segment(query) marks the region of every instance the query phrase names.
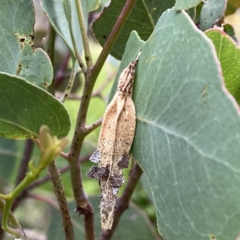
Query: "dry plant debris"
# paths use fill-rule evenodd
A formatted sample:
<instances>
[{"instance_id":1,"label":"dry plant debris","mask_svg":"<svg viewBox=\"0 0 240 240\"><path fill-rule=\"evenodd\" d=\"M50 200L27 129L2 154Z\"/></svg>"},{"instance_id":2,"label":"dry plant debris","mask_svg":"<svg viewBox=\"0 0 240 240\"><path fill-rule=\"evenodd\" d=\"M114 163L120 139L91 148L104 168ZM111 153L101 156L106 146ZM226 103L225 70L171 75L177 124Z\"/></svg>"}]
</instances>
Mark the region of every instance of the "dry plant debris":
<instances>
[{"instance_id":1,"label":"dry plant debris","mask_svg":"<svg viewBox=\"0 0 240 240\"><path fill-rule=\"evenodd\" d=\"M123 169L128 167L129 159L129 153L133 140L135 131L136 117L135 105L132 99L132 94L135 72L138 60L138 58L133 61L124 69L119 78L117 90L112 100L108 106L105 112L99 137L97 149L93 154L90 159L93 162L98 163L98 167L94 166L91 168L87 175L88 177L98 179L100 183L101 191L101 196L100 211L102 230L111 229L112 227L114 216L114 210L117 198L116 195L119 189L124 183L124 177L122 173Z\"/></svg>"}]
</instances>

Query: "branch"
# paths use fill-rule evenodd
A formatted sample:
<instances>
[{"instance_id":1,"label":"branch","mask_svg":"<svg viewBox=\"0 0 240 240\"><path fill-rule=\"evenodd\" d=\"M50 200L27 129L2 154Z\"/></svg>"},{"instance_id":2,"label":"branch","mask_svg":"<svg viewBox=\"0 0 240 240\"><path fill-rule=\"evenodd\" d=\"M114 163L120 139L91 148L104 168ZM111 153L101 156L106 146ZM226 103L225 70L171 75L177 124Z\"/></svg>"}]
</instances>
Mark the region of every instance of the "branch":
<instances>
[{"instance_id":1,"label":"branch","mask_svg":"<svg viewBox=\"0 0 240 240\"><path fill-rule=\"evenodd\" d=\"M23 180L27 172L28 168L28 164L30 160L34 146L34 144L32 140L31 139L27 139L25 142L25 147L23 155L20 166L18 174L16 181L16 186Z\"/></svg>"},{"instance_id":2,"label":"branch","mask_svg":"<svg viewBox=\"0 0 240 240\"><path fill-rule=\"evenodd\" d=\"M14 229L18 229L18 231L20 231L25 238L25 235L23 231L21 226L18 221L15 217L13 213L10 210L9 213L8 217L11 224ZM3 212L5 207L5 204L3 200L1 198L0 201L0 212Z\"/></svg>"},{"instance_id":3,"label":"branch","mask_svg":"<svg viewBox=\"0 0 240 240\"><path fill-rule=\"evenodd\" d=\"M80 214L84 214L85 220L86 239L94 239L93 218L93 209L84 191L82 181L80 166L78 162L78 157L80 153L85 136L87 135L85 131L86 129L86 118L91 96L96 79L109 53L119 34L124 23L131 11L136 1L137 0L127 0L127 1L119 17L116 22L114 27L108 38L100 55L95 66L92 69L90 78L88 80L88 75L85 75L86 79L84 87L82 99L79 110L73 139L71 145L71 149L69 155L69 161L71 177L75 201L77 206L77 210ZM85 49L85 54L88 54L88 50ZM83 35L83 42L85 38L87 35ZM85 29L81 34L86 34ZM84 27L83 21L80 26ZM85 48L89 47L84 44ZM85 60L88 62L88 59Z\"/></svg>"},{"instance_id":4,"label":"branch","mask_svg":"<svg viewBox=\"0 0 240 240\"><path fill-rule=\"evenodd\" d=\"M50 175L46 175L46 176L39 179L30 185L25 189L25 191L29 191L49 181L50 179L51 181L51 177ZM60 167L59 171L61 174L61 175L66 172L69 171L69 165L66 166L61 168ZM80 158L79 162L82 163L88 160L91 155L92 154L88 155L87 155L81 158Z\"/></svg>"},{"instance_id":5,"label":"branch","mask_svg":"<svg viewBox=\"0 0 240 240\"><path fill-rule=\"evenodd\" d=\"M64 229L65 234L65 238L70 240L74 240L74 233L72 224L69 212L65 195L64 190L60 176L60 173L57 168L55 163L55 159L54 161L50 162L48 166L48 171L51 177L50 179L52 180L53 186L54 191L58 202L62 218L63 229ZM38 148L40 145L40 143L38 139L34 139L33 141L37 144ZM21 197L23 198L27 195L27 191L25 189L24 193L22 193L20 199ZM62 153L60 154L64 156L62 157L67 157ZM53 83L52 86L54 87ZM51 41L51 39L48 40ZM16 206L17 205L13 206L16 207ZM75 65L74 68L75 70ZM6 225L5 228L7 227Z\"/></svg>"},{"instance_id":6,"label":"branch","mask_svg":"<svg viewBox=\"0 0 240 240\"><path fill-rule=\"evenodd\" d=\"M113 225L111 230L103 230L100 237L100 240L106 240L111 239L112 236L117 226L121 216L128 207L129 205L130 199L143 172L143 171L137 163L135 163L134 167L131 171L129 179L127 183L127 185L123 192L122 196L118 199L116 208L114 214L114 220Z\"/></svg>"},{"instance_id":7,"label":"branch","mask_svg":"<svg viewBox=\"0 0 240 240\"><path fill-rule=\"evenodd\" d=\"M85 129L85 133L88 134L98 127L102 124L102 118L99 119L93 123L89 126L88 125Z\"/></svg>"},{"instance_id":8,"label":"branch","mask_svg":"<svg viewBox=\"0 0 240 240\"><path fill-rule=\"evenodd\" d=\"M61 102L64 102L66 98L67 98L71 91L73 85L77 70L76 67L76 63L77 63L75 58L72 58L72 66L73 64L70 77L68 83L64 92L64 93L60 99Z\"/></svg>"},{"instance_id":9,"label":"branch","mask_svg":"<svg viewBox=\"0 0 240 240\"><path fill-rule=\"evenodd\" d=\"M54 188L55 195L56 195L60 210L62 221L64 231L65 235L65 239L72 240L74 240L74 233L72 224L69 212L66 198L64 192L64 190L60 176L60 173L57 168L54 161L48 165L48 171L51 177L51 178Z\"/></svg>"},{"instance_id":10,"label":"branch","mask_svg":"<svg viewBox=\"0 0 240 240\"><path fill-rule=\"evenodd\" d=\"M42 171L40 170L48 164L48 171L51 177L55 194L58 202L61 214L63 227L65 235L65 239L74 240L74 233L72 224L65 196L64 190L60 176L60 174L57 168L54 160L50 162L46 160L53 160L50 158L58 152L56 151L63 149L60 147L61 141L65 144L63 139L59 141L49 136L49 128L40 128L39 138L41 141L45 141L50 138L52 141L52 146L45 146L43 142L39 142L35 141L39 147L42 143L42 147L41 150L44 154L40 156L39 167L36 169L30 165L29 166L32 171L32 179L30 178L30 174L28 174L29 179L26 178L21 182L15 190L16 192L17 188L22 186L22 190L19 194L23 191L26 186L30 183L29 181L33 179L33 177L39 177L36 175L37 171ZM49 27L49 35L46 40L45 49L47 46L47 51L52 62L54 65L54 46L56 33L51 25ZM54 86L54 81L49 87L48 90L53 96L55 91ZM24 180L26 179L26 183L24 187ZM52 154L51 157L46 154ZM5 211L4 211L3 216L3 220L4 216ZM46 158L48 157L50 159L43 159ZM74 65L74 71L75 69L75 63ZM8 203L7 200L5 205Z\"/></svg>"},{"instance_id":11,"label":"branch","mask_svg":"<svg viewBox=\"0 0 240 240\"><path fill-rule=\"evenodd\" d=\"M85 231L86 235L86 239L90 240L94 240L95 239L94 234L94 225L93 212L93 208L86 195L84 191L82 181L79 162L78 161L77 162L75 157L78 156L81 148L81 144L79 149L79 147L75 146L77 147L72 146L74 152L71 152L69 156L69 164L71 176L71 180L73 189L74 196L76 203L76 211L84 215ZM83 137L81 140L77 140L77 144L82 143L83 139ZM75 133L74 138L77 137ZM80 139L81 135L79 138Z\"/></svg>"},{"instance_id":12,"label":"branch","mask_svg":"<svg viewBox=\"0 0 240 240\"><path fill-rule=\"evenodd\" d=\"M58 210L59 210L59 206L57 202L51 198L49 197L44 196L39 194L34 194L30 193L26 196L28 196L28 198L40 201L45 203L53 207Z\"/></svg>"},{"instance_id":13,"label":"branch","mask_svg":"<svg viewBox=\"0 0 240 240\"><path fill-rule=\"evenodd\" d=\"M78 51L78 50L76 42L76 38L75 40L72 24L72 11L71 7L72 7L69 1L63 1L63 4L66 17L67 16L69 31L70 29L70 34L74 50L74 52L75 56L78 61L79 65L81 68L85 76L86 76L87 72L86 66L84 64Z\"/></svg>"},{"instance_id":14,"label":"branch","mask_svg":"<svg viewBox=\"0 0 240 240\"><path fill-rule=\"evenodd\" d=\"M18 196L14 202L12 209L14 211L18 206L23 199L27 196L28 196L28 192L37 187L45 183L50 181L51 180L51 176L49 175L47 175L37 180L24 189L24 191ZM69 169L69 165L66 166L61 168L60 167L59 172L62 174L68 171ZM79 162L82 163L88 160L91 155L92 154L88 155L87 155L79 159Z\"/></svg>"},{"instance_id":15,"label":"branch","mask_svg":"<svg viewBox=\"0 0 240 240\"><path fill-rule=\"evenodd\" d=\"M94 66L91 73L91 82L95 82L97 77L98 76L100 71L102 68L103 64L104 64L106 59L109 54L119 35L123 26L134 6L137 0L127 0L125 5L122 10L112 30L107 39L101 52L99 57L98 57L97 61Z\"/></svg>"},{"instance_id":16,"label":"branch","mask_svg":"<svg viewBox=\"0 0 240 240\"><path fill-rule=\"evenodd\" d=\"M88 69L86 70L88 71L87 78L93 65L93 63L88 41L87 32L85 28L84 18L83 13L81 1L77 0L75 0L76 7L79 23L80 28L82 36L84 50L85 58L87 66Z\"/></svg>"},{"instance_id":17,"label":"branch","mask_svg":"<svg viewBox=\"0 0 240 240\"><path fill-rule=\"evenodd\" d=\"M63 148L66 144L64 139L59 141L54 139L52 139L52 141L53 145L45 147L45 154L41 155L37 167L34 167L33 162L31 161L29 162L29 166L30 170L25 176L23 180L18 184L12 192L6 195L0 194L0 198L4 199L5 201L4 207L2 215L2 229L9 233L13 235L17 238L22 237L20 238L25 238L24 234L21 229L16 230L8 226L8 223L9 215L11 212L11 208L14 201L23 191L29 184L36 180L43 169L48 165L51 160L51 158L61 150L61 145ZM43 130L47 129L42 128L42 131L40 131L40 136L44 139L48 136L46 131Z\"/></svg>"},{"instance_id":18,"label":"branch","mask_svg":"<svg viewBox=\"0 0 240 240\"><path fill-rule=\"evenodd\" d=\"M60 156L61 154L61 158L62 157L67 160L68 160L68 154L63 152L61 152Z\"/></svg>"}]
</instances>

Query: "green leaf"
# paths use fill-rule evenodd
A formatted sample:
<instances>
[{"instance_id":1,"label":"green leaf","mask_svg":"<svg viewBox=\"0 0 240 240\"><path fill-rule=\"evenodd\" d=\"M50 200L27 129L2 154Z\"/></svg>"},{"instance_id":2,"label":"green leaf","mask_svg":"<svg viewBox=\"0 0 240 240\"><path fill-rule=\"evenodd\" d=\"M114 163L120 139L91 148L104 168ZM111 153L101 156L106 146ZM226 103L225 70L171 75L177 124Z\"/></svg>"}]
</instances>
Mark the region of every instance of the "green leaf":
<instances>
[{"instance_id":1,"label":"green leaf","mask_svg":"<svg viewBox=\"0 0 240 240\"><path fill-rule=\"evenodd\" d=\"M19 139L26 138L32 138L37 136L42 125L47 125L50 129L52 134L61 137L66 136L70 127L70 121L68 113L62 104L50 94L38 87L29 83L23 79L4 73L0 73L0 135L7 138Z\"/></svg>"},{"instance_id":2,"label":"green leaf","mask_svg":"<svg viewBox=\"0 0 240 240\"><path fill-rule=\"evenodd\" d=\"M186 10L193 7L197 6L201 1L202 0L176 0L175 9L176 10Z\"/></svg>"},{"instance_id":3,"label":"green leaf","mask_svg":"<svg viewBox=\"0 0 240 240\"><path fill-rule=\"evenodd\" d=\"M0 17L1 20L0 25L0 71L15 75L20 76L37 85L43 87L51 83L53 76L53 71L51 63L46 53L40 48L34 50L33 39L33 27L35 22L34 19L34 10L32 1L17 1L1 0Z\"/></svg>"},{"instance_id":4,"label":"green leaf","mask_svg":"<svg viewBox=\"0 0 240 240\"><path fill-rule=\"evenodd\" d=\"M238 107L235 101L226 91L221 74L220 67L214 48L207 37L195 27L185 12L176 12L173 8L162 15L153 33L143 47L138 64L133 97L136 106L137 118L137 126L132 151L134 157L143 169L149 181L157 213L158 227L165 240L177 239L182 240L194 239L201 240L210 240L214 235L217 240L236 239L239 233L240 204L239 200L240 170L240 142L239 138L240 126ZM128 57L124 56L121 66L125 66L134 59L138 51L132 48L137 38L130 38L125 51ZM133 58L128 58L130 51Z\"/></svg>"},{"instance_id":5,"label":"green leaf","mask_svg":"<svg viewBox=\"0 0 240 240\"><path fill-rule=\"evenodd\" d=\"M124 51L127 40L132 30L136 30L141 38L144 40L147 40L154 28L160 16L166 9L171 8L174 4L176 0L157 0L159 1L151 0L137 0L137 1L124 25L116 42L113 47L111 51L111 55L118 59L121 59ZM114 25L126 2L125 0L116 0L112 1L109 7L105 8L100 18L96 20L93 26L93 30L96 38L103 47L109 35L112 30Z\"/></svg>"},{"instance_id":6,"label":"green leaf","mask_svg":"<svg viewBox=\"0 0 240 240\"><path fill-rule=\"evenodd\" d=\"M204 31L210 28L212 28L216 20L217 20L221 19L224 15L227 3L227 0L210 0L205 2L202 8L200 16L200 28Z\"/></svg>"},{"instance_id":7,"label":"green leaf","mask_svg":"<svg viewBox=\"0 0 240 240\"><path fill-rule=\"evenodd\" d=\"M204 3L202 2L196 6L196 13L194 18L194 22L198 27L200 24L200 16L202 7Z\"/></svg>"},{"instance_id":8,"label":"green leaf","mask_svg":"<svg viewBox=\"0 0 240 240\"><path fill-rule=\"evenodd\" d=\"M192 20L194 20L196 16L196 7L192 7L194 8L190 8L187 10L186 11Z\"/></svg>"},{"instance_id":9,"label":"green leaf","mask_svg":"<svg viewBox=\"0 0 240 240\"><path fill-rule=\"evenodd\" d=\"M222 32L218 30L210 30L206 32L206 35L210 38L213 43L215 47L216 53L221 64L221 66L223 73L225 84L230 93L235 97L236 101L240 104L240 77L239 73L240 65L240 50L230 37L223 32Z\"/></svg>"},{"instance_id":10,"label":"green leaf","mask_svg":"<svg viewBox=\"0 0 240 240\"><path fill-rule=\"evenodd\" d=\"M121 218L118 226L112 238L110 239L117 240L121 239L128 240L133 240L146 239L151 240L155 239L150 223L146 216L142 213L143 212L131 203L130 206L124 213ZM52 217L50 225L48 231L48 239L55 240L65 240L62 227L61 229L62 222L59 211L52 207ZM72 214L72 219L74 228L74 232L77 237L76 239L84 239L85 234L84 231L84 222L82 218L77 215L73 213L73 211L75 207L75 203L70 201L69 205L69 209ZM99 209L100 197L95 197L91 196L90 200L94 208L94 219L96 236L99 237L101 230Z\"/></svg>"},{"instance_id":11,"label":"green leaf","mask_svg":"<svg viewBox=\"0 0 240 240\"><path fill-rule=\"evenodd\" d=\"M54 0L48 1L50 0L41 0L41 2L43 9L46 13L49 20L51 24L55 30L62 38L65 42L66 44L69 48L73 55L75 55L74 51L73 42L71 37L69 24L72 24L73 36L76 42L78 51L81 54L83 50L82 38L81 35L78 17L76 7L75 0L63 0L65 1ZM81 0L82 5L85 24L87 24L88 10L87 0Z\"/></svg>"},{"instance_id":12,"label":"green leaf","mask_svg":"<svg viewBox=\"0 0 240 240\"><path fill-rule=\"evenodd\" d=\"M223 27L224 32L229 36L236 42L234 43L238 43L238 41L235 34L235 31L232 25L228 24L224 24Z\"/></svg>"}]
</instances>

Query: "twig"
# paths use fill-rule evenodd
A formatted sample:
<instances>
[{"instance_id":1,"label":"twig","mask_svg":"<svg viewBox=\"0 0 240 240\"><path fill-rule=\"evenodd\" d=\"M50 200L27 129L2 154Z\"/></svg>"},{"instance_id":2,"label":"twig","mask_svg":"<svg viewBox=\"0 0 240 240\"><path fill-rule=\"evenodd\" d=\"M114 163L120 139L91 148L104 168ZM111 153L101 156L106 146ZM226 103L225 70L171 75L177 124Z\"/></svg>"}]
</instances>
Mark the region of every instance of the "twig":
<instances>
[{"instance_id":1,"label":"twig","mask_svg":"<svg viewBox=\"0 0 240 240\"><path fill-rule=\"evenodd\" d=\"M68 209L67 202L65 196L63 185L60 176L60 174L57 168L54 159L54 161L50 162L48 166L48 171L51 177L55 194L56 195L60 210L61 213L63 226L65 234L65 238L69 240L74 240L74 233L72 224L70 216ZM48 56L52 59L52 64L54 64L53 53L54 55L54 50L55 34L50 34L50 33L54 32L53 28L50 24L49 30L49 36L46 40L45 48L47 46L48 46L47 51L48 53L52 53L53 54ZM48 91L54 95L54 84L53 82L48 90Z\"/></svg>"},{"instance_id":2,"label":"twig","mask_svg":"<svg viewBox=\"0 0 240 240\"><path fill-rule=\"evenodd\" d=\"M4 240L4 237L5 233L3 229L1 227L0 230L0 240ZM0 220L1 226L2 224Z\"/></svg>"},{"instance_id":3,"label":"twig","mask_svg":"<svg viewBox=\"0 0 240 240\"><path fill-rule=\"evenodd\" d=\"M45 41L44 48L46 52L47 52L50 59L53 64L54 62L54 55L55 41L56 33L54 29L50 23L49 24L48 33L46 38ZM48 86L48 91L52 94L54 95L54 90L55 90L54 86L54 82L53 80L50 86Z\"/></svg>"},{"instance_id":4,"label":"twig","mask_svg":"<svg viewBox=\"0 0 240 240\"><path fill-rule=\"evenodd\" d=\"M63 152L61 152L60 156L61 154L61 158L62 157L67 160L68 160L68 154Z\"/></svg>"},{"instance_id":5,"label":"twig","mask_svg":"<svg viewBox=\"0 0 240 240\"><path fill-rule=\"evenodd\" d=\"M69 70L65 71L67 72L62 72L60 76L59 74L59 78L62 80L69 79L71 75L71 71ZM81 71L83 70L78 70L76 74L77 75L83 72Z\"/></svg>"},{"instance_id":6,"label":"twig","mask_svg":"<svg viewBox=\"0 0 240 240\"><path fill-rule=\"evenodd\" d=\"M74 81L76 74L77 69L76 68L76 59L74 58L72 58L73 65L72 68L71 75L70 77L64 93L60 99L61 102L64 102L66 98L67 98L71 91Z\"/></svg>"},{"instance_id":7,"label":"twig","mask_svg":"<svg viewBox=\"0 0 240 240\"><path fill-rule=\"evenodd\" d=\"M70 93L67 98L73 100L82 100L82 95L71 93ZM91 96L91 98L96 97L102 96L101 95L101 93L97 92L95 94L94 92ZM58 92L60 93L56 93L56 97L59 98L61 98L62 94L63 93Z\"/></svg>"},{"instance_id":8,"label":"twig","mask_svg":"<svg viewBox=\"0 0 240 240\"><path fill-rule=\"evenodd\" d=\"M101 125L102 121L102 118L99 119L93 123L89 126L88 125L85 129L85 133L88 134Z\"/></svg>"},{"instance_id":9,"label":"twig","mask_svg":"<svg viewBox=\"0 0 240 240\"><path fill-rule=\"evenodd\" d=\"M74 53L73 53L78 61L79 65L83 72L86 77L87 71L87 69L83 62L79 53L78 50L75 37L74 38L74 34L72 26L72 11L71 6L69 1L64 1L63 4L66 17L67 15L68 24L70 32L70 34L74 50Z\"/></svg>"},{"instance_id":10,"label":"twig","mask_svg":"<svg viewBox=\"0 0 240 240\"><path fill-rule=\"evenodd\" d=\"M93 65L93 63L88 41L87 32L85 28L85 26L82 7L81 1L77 0L75 0L76 7L78 18L80 28L82 36L84 50L85 58L86 61L88 74L87 75L87 79L88 81L88 76Z\"/></svg>"},{"instance_id":11,"label":"twig","mask_svg":"<svg viewBox=\"0 0 240 240\"><path fill-rule=\"evenodd\" d=\"M47 197L42 195L29 193L27 196L29 197L27 198L29 198L43 202L59 210L59 207L56 201L49 197Z\"/></svg>"},{"instance_id":12,"label":"twig","mask_svg":"<svg viewBox=\"0 0 240 240\"><path fill-rule=\"evenodd\" d=\"M73 189L74 196L76 203L76 211L84 215L85 231L86 235L86 239L91 240L95 239L94 238L94 225L93 212L93 208L86 195L83 188L79 162L75 160L75 156L78 156L81 148L81 146L80 145L80 150L77 146L75 147L73 146L75 153L71 152L69 156L69 164L71 176L71 180ZM81 142L80 141L78 142L82 143L83 139L81 139ZM76 135L75 133L74 137L74 139Z\"/></svg>"},{"instance_id":13,"label":"twig","mask_svg":"<svg viewBox=\"0 0 240 240\"><path fill-rule=\"evenodd\" d=\"M69 161L71 177L75 201L77 206L77 210L80 214L84 214L85 220L85 226L86 238L90 240L94 239L93 218L93 209L84 191L82 181L80 166L78 162L78 157L80 153L85 136L87 135L85 131L86 129L86 118L89 105L94 85L97 77L111 49L117 38L124 23L131 11L136 1L137 0L127 0L127 1L119 17L116 22L114 27L108 38L106 43L97 61L96 65L92 68L90 79L85 74L86 79L84 87L82 100L80 104L74 135L71 145L71 149L69 155Z\"/></svg>"},{"instance_id":14,"label":"twig","mask_svg":"<svg viewBox=\"0 0 240 240\"><path fill-rule=\"evenodd\" d=\"M25 189L16 199L14 202L12 209L13 210L15 210L18 206L21 201L26 197L28 196L29 191L30 191L35 188L51 180L51 176L49 175L47 175L37 180L31 184L27 187ZM68 171L69 169L69 165L66 166L61 168L60 167L59 172L62 174ZM88 155L87 155L79 159L79 162L82 163L85 161L87 161L91 155L92 154Z\"/></svg>"},{"instance_id":15,"label":"twig","mask_svg":"<svg viewBox=\"0 0 240 240\"><path fill-rule=\"evenodd\" d=\"M114 220L113 225L111 230L102 231L100 238L100 240L106 240L111 239L112 236L118 224L120 218L124 211L128 208L130 200L130 199L139 180L143 172L143 171L137 163L135 163L134 167L131 172L130 175L126 188L124 190L122 195L117 202L117 205L114 214Z\"/></svg>"},{"instance_id":16,"label":"twig","mask_svg":"<svg viewBox=\"0 0 240 240\"><path fill-rule=\"evenodd\" d=\"M62 221L63 227L65 235L65 239L69 240L73 240L75 239L74 236L73 228L69 212L66 198L65 197L64 190L60 176L60 173L55 164L55 162L54 162L48 165L48 171L51 177L52 182L54 186L54 191L59 205Z\"/></svg>"},{"instance_id":17,"label":"twig","mask_svg":"<svg viewBox=\"0 0 240 240\"><path fill-rule=\"evenodd\" d=\"M41 155L40 159L36 168L34 166L32 161L29 162L30 173L29 171L24 178L15 188L12 192L6 195L0 194L0 197L5 200L5 203L2 216L2 228L7 232L13 235L17 238L22 237L20 238L24 238L24 235L22 231L18 231L8 226L8 221L9 215L11 211L12 205L14 201L23 191L29 184L36 180L43 169L48 165L51 160L51 154L53 154L55 149L51 149L51 145L50 148L46 149L50 155L44 154L46 155ZM62 143L57 143L60 144Z\"/></svg>"},{"instance_id":18,"label":"twig","mask_svg":"<svg viewBox=\"0 0 240 240\"><path fill-rule=\"evenodd\" d=\"M47 175L46 176L39 179L30 185L25 189L25 191L29 191L49 181L50 179L51 181L51 176ZM61 168L60 167L59 171L61 174L61 175L66 172L69 171L69 165L66 166ZM88 155L87 155L81 158L80 158L79 162L82 163L88 160L91 155L92 154Z\"/></svg>"},{"instance_id":19,"label":"twig","mask_svg":"<svg viewBox=\"0 0 240 240\"><path fill-rule=\"evenodd\" d=\"M75 100L81 100L82 98L82 96L78 94L73 93L69 93L68 98L68 99ZM57 98L61 98L62 94L62 92L57 92L56 95Z\"/></svg>"},{"instance_id":20,"label":"twig","mask_svg":"<svg viewBox=\"0 0 240 240\"><path fill-rule=\"evenodd\" d=\"M28 164L31 158L32 153L34 145L33 141L31 139L27 139L25 142L25 147L23 155L20 166L18 174L16 181L16 186L23 180L25 176L28 169Z\"/></svg>"},{"instance_id":21,"label":"twig","mask_svg":"<svg viewBox=\"0 0 240 240\"><path fill-rule=\"evenodd\" d=\"M95 82L97 77L99 74L100 70L101 70L104 63L118 37L123 26L135 4L137 0L127 0L112 30L108 37L100 54L91 72L91 75L90 80L93 84Z\"/></svg>"},{"instance_id":22,"label":"twig","mask_svg":"<svg viewBox=\"0 0 240 240\"><path fill-rule=\"evenodd\" d=\"M8 217L11 224L14 229L18 229L24 236L25 238L25 236L23 232L22 228L18 221L15 217L13 213L10 210L9 215ZM5 207L5 204L3 200L1 198L0 200L0 212L4 212L3 211Z\"/></svg>"}]
</instances>

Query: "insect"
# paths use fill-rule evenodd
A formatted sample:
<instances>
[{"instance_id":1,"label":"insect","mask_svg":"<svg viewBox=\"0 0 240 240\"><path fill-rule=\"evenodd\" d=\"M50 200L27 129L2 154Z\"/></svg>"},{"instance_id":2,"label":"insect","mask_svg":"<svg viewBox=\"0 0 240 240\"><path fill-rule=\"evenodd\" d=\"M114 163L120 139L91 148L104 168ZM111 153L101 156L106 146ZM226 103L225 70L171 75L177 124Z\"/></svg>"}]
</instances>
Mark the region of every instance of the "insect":
<instances>
[{"instance_id":1,"label":"insect","mask_svg":"<svg viewBox=\"0 0 240 240\"><path fill-rule=\"evenodd\" d=\"M92 167L87 175L100 181L101 193L100 212L102 229L111 229L112 227L114 216L114 210L116 203L116 194L124 182L124 177L122 173L123 169L128 167L129 157L129 153L134 136L136 123L136 115L135 106L132 97L132 93L136 67L137 66L139 54L137 58L128 65L122 72L119 78L117 90L113 98L105 111L98 141L97 149L90 158L91 161L98 163L98 167ZM106 177L106 173L108 173L108 177Z\"/></svg>"}]
</instances>

